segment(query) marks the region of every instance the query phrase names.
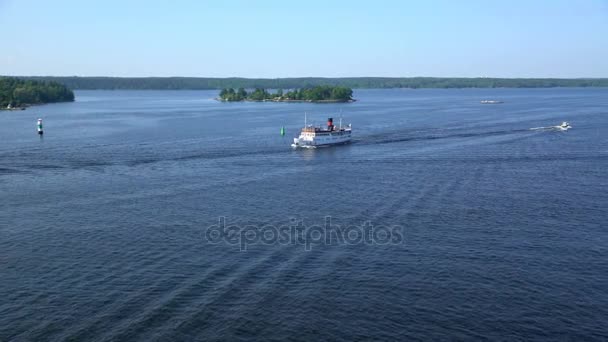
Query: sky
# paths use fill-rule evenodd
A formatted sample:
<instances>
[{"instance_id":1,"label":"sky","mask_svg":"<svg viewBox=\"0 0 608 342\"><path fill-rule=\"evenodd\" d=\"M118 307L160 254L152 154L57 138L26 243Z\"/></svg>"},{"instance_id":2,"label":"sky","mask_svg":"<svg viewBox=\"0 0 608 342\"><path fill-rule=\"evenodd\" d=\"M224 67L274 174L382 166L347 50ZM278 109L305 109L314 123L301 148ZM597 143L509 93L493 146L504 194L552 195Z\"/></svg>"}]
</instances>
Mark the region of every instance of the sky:
<instances>
[{"instance_id":1,"label":"sky","mask_svg":"<svg viewBox=\"0 0 608 342\"><path fill-rule=\"evenodd\" d=\"M191 0L158 1L154 0L0 0L0 31L3 37L0 52L0 75L41 76L111 76L134 77L165 76L278 78L283 77L349 77L364 76L399 77L427 76L444 77L608 77L608 0L423 0L417 1L391 0L307 0L303 1Z\"/></svg>"}]
</instances>

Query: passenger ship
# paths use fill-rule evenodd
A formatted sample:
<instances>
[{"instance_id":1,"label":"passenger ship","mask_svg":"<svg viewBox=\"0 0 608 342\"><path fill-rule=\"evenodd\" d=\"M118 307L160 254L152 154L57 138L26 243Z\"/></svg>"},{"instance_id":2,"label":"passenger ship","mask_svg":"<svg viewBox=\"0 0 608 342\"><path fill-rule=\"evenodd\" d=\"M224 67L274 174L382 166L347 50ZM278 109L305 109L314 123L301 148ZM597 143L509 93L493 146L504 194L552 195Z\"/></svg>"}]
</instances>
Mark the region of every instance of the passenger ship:
<instances>
[{"instance_id":1,"label":"passenger ship","mask_svg":"<svg viewBox=\"0 0 608 342\"><path fill-rule=\"evenodd\" d=\"M294 142L291 146L295 148L313 148L332 145L348 143L351 139L352 128L350 124L346 127L342 127L341 120L340 118L340 124L337 128L333 123L333 118L328 118L327 124L327 128L315 127L311 125L307 125L305 120L305 125L302 129L298 138L294 138Z\"/></svg>"}]
</instances>

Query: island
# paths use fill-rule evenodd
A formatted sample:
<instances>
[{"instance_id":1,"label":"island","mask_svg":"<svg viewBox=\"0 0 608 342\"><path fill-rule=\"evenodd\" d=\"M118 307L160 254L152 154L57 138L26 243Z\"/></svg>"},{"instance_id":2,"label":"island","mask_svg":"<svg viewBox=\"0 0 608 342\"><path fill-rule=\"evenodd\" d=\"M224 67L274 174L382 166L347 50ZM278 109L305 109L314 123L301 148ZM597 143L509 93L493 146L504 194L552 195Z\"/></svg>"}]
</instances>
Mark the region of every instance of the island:
<instances>
[{"instance_id":1,"label":"island","mask_svg":"<svg viewBox=\"0 0 608 342\"><path fill-rule=\"evenodd\" d=\"M317 86L309 88L294 89L284 92L283 89L278 89L275 93L271 93L262 88L255 88L253 91L249 92L243 88L233 89L235 88L225 88L220 91L219 96L216 100L229 102L242 101L258 101L293 102L335 103L344 102L350 102L355 101L352 97L353 92L351 88L339 86Z\"/></svg>"},{"instance_id":2,"label":"island","mask_svg":"<svg viewBox=\"0 0 608 342\"><path fill-rule=\"evenodd\" d=\"M74 101L74 92L60 83L49 81L26 80L10 77L0 77L0 109L7 110L22 110L31 105L60 102L69 102Z\"/></svg>"}]
</instances>

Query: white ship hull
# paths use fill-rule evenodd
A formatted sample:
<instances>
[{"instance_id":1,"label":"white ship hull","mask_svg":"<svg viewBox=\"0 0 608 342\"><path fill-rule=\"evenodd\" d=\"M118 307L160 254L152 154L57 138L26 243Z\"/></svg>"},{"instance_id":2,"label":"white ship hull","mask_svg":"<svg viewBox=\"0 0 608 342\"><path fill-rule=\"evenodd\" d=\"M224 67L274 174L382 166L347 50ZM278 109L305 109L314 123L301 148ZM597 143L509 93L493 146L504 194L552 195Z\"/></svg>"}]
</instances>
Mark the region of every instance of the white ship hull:
<instances>
[{"instance_id":1,"label":"white ship hull","mask_svg":"<svg viewBox=\"0 0 608 342\"><path fill-rule=\"evenodd\" d=\"M308 135L303 132L298 138L294 138L294 142L291 147L297 148L299 147L306 148L314 148L318 147L334 145L343 144L347 143L351 141L352 133L350 129L347 130L330 132L326 134L319 135L318 133L312 136Z\"/></svg>"},{"instance_id":2,"label":"white ship hull","mask_svg":"<svg viewBox=\"0 0 608 342\"><path fill-rule=\"evenodd\" d=\"M312 148L342 144L350 142L352 135L352 127L349 125L343 129L341 125L337 127L333 124L333 119L329 117L327 128L315 127L307 125L302 129L299 137L295 138L291 146L295 148Z\"/></svg>"}]
</instances>

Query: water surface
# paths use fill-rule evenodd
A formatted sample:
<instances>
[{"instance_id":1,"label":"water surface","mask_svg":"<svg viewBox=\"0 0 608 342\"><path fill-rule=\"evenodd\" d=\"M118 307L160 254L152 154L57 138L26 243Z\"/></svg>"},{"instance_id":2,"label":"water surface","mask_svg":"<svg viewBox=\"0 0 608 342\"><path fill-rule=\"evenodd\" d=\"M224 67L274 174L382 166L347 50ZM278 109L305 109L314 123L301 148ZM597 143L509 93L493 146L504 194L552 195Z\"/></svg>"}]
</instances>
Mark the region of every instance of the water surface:
<instances>
[{"instance_id":1,"label":"water surface","mask_svg":"<svg viewBox=\"0 0 608 342\"><path fill-rule=\"evenodd\" d=\"M353 104L221 103L212 100L216 91L77 91L77 102L33 107L23 112L0 112L0 340L129 340L290 339L294 340L441 339L606 339L608 310L608 234L606 230L608 195L608 115L608 89L356 90ZM371 224L402 227L404 241L396 244L317 244L309 251L299 244L256 244L241 252L238 245L206 242L205 230L223 216L232 225L287 225L302 219L305 225L323 224L328 215L337 226ZM353 124L355 141L347 146L294 152L288 145L303 123L305 111L310 122L323 123L329 115ZM567 133L529 128L556 125L567 119L574 128ZM44 118L45 137L35 135L36 118ZM481 105L483 99L503 100L503 105ZM286 126L286 137L280 137L280 126Z\"/></svg>"}]
</instances>

